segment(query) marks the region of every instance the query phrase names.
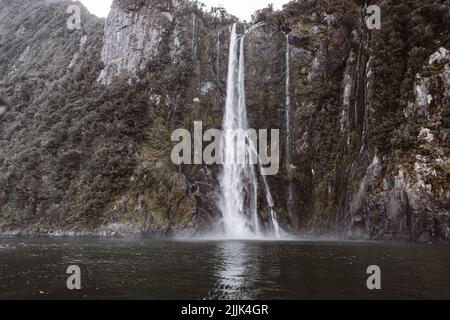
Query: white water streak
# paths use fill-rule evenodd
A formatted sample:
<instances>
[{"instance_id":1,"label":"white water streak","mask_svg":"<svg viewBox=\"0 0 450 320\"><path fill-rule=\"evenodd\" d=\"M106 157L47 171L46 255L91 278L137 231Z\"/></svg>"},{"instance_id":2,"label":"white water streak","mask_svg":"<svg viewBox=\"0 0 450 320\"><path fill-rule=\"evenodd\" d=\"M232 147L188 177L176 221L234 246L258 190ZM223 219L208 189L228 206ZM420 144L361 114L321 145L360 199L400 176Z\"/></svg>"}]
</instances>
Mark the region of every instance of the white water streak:
<instances>
[{"instance_id":1,"label":"white water streak","mask_svg":"<svg viewBox=\"0 0 450 320\"><path fill-rule=\"evenodd\" d=\"M238 159L245 158L245 165L226 162L220 180L221 193L219 205L222 213L225 232L226 236L231 238L246 239L257 238L262 236L258 212L258 181L255 166L251 164L252 152L256 153L256 148L249 137L245 137L246 143L236 143L233 136L225 134L223 143L225 156L232 154ZM236 24L234 24L231 31L227 84L227 92L223 124L223 131L242 129L247 133L248 124L246 104L245 83L245 48L244 44L245 34L239 40L236 29ZM278 223L273 200L266 178L263 176L265 195L274 231L277 237L280 238L280 228Z\"/></svg>"},{"instance_id":2,"label":"white water streak","mask_svg":"<svg viewBox=\"0 0 450 320\"><path fill-rule=\"evenodd\" d=\"M290 64L290 49L289 36L290 35L286 34L286 108L285 112L286 120L286 136L285 159L285 165L288 177L288 196L287 203L288 213L292 221L294 214L294 202L293 179L293 167L291 161L291 140L292 142L291 115L292 112L290 86L291 85Z\"/></svg>"}]
</instances>

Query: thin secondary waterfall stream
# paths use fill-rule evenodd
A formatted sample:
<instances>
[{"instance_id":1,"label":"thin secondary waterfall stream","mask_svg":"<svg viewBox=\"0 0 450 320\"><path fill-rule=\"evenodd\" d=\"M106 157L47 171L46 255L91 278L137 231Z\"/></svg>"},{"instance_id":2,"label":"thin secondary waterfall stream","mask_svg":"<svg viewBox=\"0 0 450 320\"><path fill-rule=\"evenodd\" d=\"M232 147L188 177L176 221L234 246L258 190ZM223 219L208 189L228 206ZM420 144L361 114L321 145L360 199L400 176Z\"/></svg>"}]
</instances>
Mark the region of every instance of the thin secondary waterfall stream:
<instances>
[{"instance_id":1,"label":"thin secondary waterfall stream","mask_svg":"<svg viewBox=\"0 0 450 320\"><path fill-rule=\"evenodd\" d=\"M221 42L220 35L221 37L221 33L220 29L217 33L216 52L216 82L219 83L220 81L221 72L220 71L220 60L221 46Z\"/></svg>"},{"instance_id":2,"label":"thin secondary waterfall stream","mask_svg":"<svg viewBox=\"0 0 450 320\"><path fill-rule=\"evenodd\" d=\"M223 121L224 139L223 143L225 160L220 181L221 192L219 206L222 212L225 235L231 238L247 239L269 235L262 232L262 225L258 213L258 182L256 166L250 160L256 153L256 147L252 145L251 139L246 136L245 143L235 143L235 134L228 134L240 130L245 133L249 128L246 105L245 80L245 34L238 38L236 23L231 28L231 37L230 41L226 101ZM276 237L280 238L280 229L275 210L273 200L266 177L262 176L264 192L270 217L271 226ZM240 164L235 159L245 159L245 163ZM232 160L228 158L231 154Z\"/></svg>"},{"instance_id":3,"label":"thin secondary waterfall stream","mask_svg":"<svg viewBox=\"0 0 450 320\"><path fill-rule=\"evenodd\" d=\"M288 214L294 226L296 225L295 220L295 206L293 184L293 168L291 160L291 140L292 142L291 115L292 112L290 86L291 85L290 64L290 51L289 34L286 34L286 108L285 112L286 130L286 136L285 159L285 166L288 178L288 187L287 204Z\"/></svg>"}]
</instances>

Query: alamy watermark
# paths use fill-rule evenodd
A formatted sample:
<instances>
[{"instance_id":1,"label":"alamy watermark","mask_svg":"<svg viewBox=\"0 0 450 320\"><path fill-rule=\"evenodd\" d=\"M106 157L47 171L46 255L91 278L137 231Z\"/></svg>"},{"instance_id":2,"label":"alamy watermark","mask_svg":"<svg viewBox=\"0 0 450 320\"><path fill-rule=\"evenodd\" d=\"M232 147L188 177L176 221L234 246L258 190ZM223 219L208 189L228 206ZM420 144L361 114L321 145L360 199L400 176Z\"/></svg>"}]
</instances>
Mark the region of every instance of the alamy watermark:
<instances>
[{"instance_id":1,"label":"alamy watermark","mask_svg":"<svg viewBox=\"0 0 450 320\"><path fill-rule=\"evenodd\" d=\"M381 290L381 269L378 265L372 265L367 268L366 274L370 275L366 282L367 288L370 290Z\"/></svg>"},{"instance_id":2,"label":"alamy watermark","mask_svg":"<svg viewBox=\"0 0 450 320\"><path fill-rule=\"evenodd\" d=\"M71 275L68 278L66 282L67 288L70 290L80 290L81 288L81 270L79 266L75 265L72 265L67 268L66 273Z\"/></svg>"},{"instance_id":3,"label":"alamy watermark","mask_svg":"<svg viewBox=\"0 0 450 320\"><path fill-rule=\"evenodd\" d=\"M271 129L269 134L269 129L262 129L258 130L252 129L228 129L224 130L210 129L203 132L203 124L201 121L194 122L194 132L193 137L187 129L178 129L172 132L171 141L179 143L173 147L171 154L171 159L174 164L179 165L184 164L189 165L193 164L198 165L202 164L211 165L215 164L224 165L259 165L260 169L262 175L275 175L279 172L280 156L280 135L278 129ZM269 145L269 136L270 138L270 148Z\"/></svg>"},{"instance_id":4,"label":"alamy watermark","mask_svg":"<svg viewBox=\"0 0 450 320\"><path fill-rule=\"evenodd\" d=\"M366 25L369 30L374 30L374 29L378 30L381 29L381 10L379 6L375 5L370 5L365 8L365 21Z\"/></svg>"},{"instance_id":5,"label":"alamy watermark","mask_svg":"<svg viewBox=\"0 0 450 320\"><path fill-rule=\"evenodd\" d=\"M77 5L71 5L67 7L66 13L70 15L67 20L67 28L70 30L80 30L81 28L81 10L79 6Z\"/></svg>"}]
</instances>

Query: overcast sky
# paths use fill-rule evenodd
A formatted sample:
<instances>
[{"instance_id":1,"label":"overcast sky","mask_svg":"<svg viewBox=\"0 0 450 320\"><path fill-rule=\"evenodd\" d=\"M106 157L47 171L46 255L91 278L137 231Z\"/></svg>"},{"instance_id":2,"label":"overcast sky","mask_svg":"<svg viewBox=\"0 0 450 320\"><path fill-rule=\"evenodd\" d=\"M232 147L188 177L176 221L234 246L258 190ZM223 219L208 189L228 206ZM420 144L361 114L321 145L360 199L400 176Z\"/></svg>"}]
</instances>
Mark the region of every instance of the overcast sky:
<instances>
[{"instance_id":1,"label":"overcast sky","mask_svg":"<svg viewBox=\"0 0 450 320\"><path fill-rule=\"evenodd\" d=\"M198 2L202 2L209 6L217 6L221 5L225 7L230 13L239 17L242 19L250 20L251 15L257 10L266 7L268 4L273 3L276 9L281 9L283 4L289 2L289 0L202 0ZM108 14L110 6L111 6L112 0L80 0L90 11L92 13L100 17L106 17Z\"/></svg>"}]
</instances>

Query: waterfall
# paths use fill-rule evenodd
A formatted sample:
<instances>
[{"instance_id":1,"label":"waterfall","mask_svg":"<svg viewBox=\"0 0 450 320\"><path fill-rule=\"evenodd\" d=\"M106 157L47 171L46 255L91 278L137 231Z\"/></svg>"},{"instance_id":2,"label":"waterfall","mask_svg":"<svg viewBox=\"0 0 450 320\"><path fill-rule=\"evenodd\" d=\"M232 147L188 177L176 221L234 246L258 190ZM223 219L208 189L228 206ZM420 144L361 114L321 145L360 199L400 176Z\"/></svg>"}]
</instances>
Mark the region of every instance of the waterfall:
<instances>
[{"instance_id":1,"label":"waterfall","mask_svg":"<svg viewBox=\"0 0 450 320\"><path fill-rule=\"evenodd\" d=\"M289 34L286 34L286 89L285 93L286 97L286 104L285 117L286 135L285 158L285 166L288 178L287 208L290 219L294 226L296 225L295 220L295 207L293 181L293 168L291 160L291 140L292 142L291 115L292 112L290 86L291 85L290 66L290 51Z\"/></svg>"},{"instance_id":2,"label":"waterfall","mask_svg":"<svg viewBox=\"0 0 450 320\"><path fill-rule=\"evenodd\" d=\"M257 211L257 185L254 170L247 160L245 164L234 163L234 159L224 163L222 175L220 180L221 190L220 208L222 212L225 231L226 235L235 238L251 238L259 229L256 209ZM245 99L244 67L243 52L238 55L238 44L239 40L236 30L236 23L232 26L229 54L229 58L227 84L227 91L223 124L224 136L223 146L225 156L232 154L239 160L243 156L248 157L244 154L247 148L242 148L242 144L238 144L236 150L234 138L226 133L231 130L240 129L246 129L248 125L246 114Z\"/></svg>"},{"instance_id":3,"label":"waterfall","mask_svg":"<svg viewBox=\"0 0 450 320\"><path fill-rule=\"evenodd\" d=\"M216 82L219 83L220 81L220 61L221 45L221 41L220 37L221 35L221 31L219 30L217 34L216 51Z\"/></svg>"},{"instance_id":4,"label":"waterfall","mask_svg":"<svg viewBox=\"0 0 450 320\"><path fill-rule=\"evenodd\" d=\"M256 153L256 149L246 132L245 143L236 143L234 135L228 133L238 129L244 132L249 129L246 105L245 80L245 58L244 45L245 35L239 38L236 30L237 26L233 24L231 31L227 83L227 92L223 122L224 138L223 143L224 157L233 157L224 162L223 169L220 179L220 188L221 192L219 206L222 213L225 233L228 237L244 239L253 238L262 236L261 227L258 214L258 186L257 171L251 159ZM265 195L273 228L276 236L280 238L280 230L272 196L265 176L263 176L263 183L265 191ZM235 159L245 159L244 163L238 163Z\"/></svg>"},{"instance_id":5,"label":"waterfall","mask_svg":"<svg viewBox=\"0 0 450 320\"><path fill-rule=\"evenodd\" d=\"M192 15L193 34L192 55L195 59L197 55L197 41L198 25L198 21L197 16L195 12L193 12Z\"/></svg>"},{"instance_id":6,"label":"waterfall","mask_svg":"<svg viewBox=\"0 0 450 320\"><path fill-rule=\"evenodd\" d=\"M250 188L249 192L251 196L250 199L250 211L252 222L252 229L256 234L260 234L260 229L257 209L258 181L256 175L254 164L250 164L250 161L252 154L255 150L255 146L251 145L252 141L246 141L250 145L243 151L247 153L246 158L245 170L246 174L244 176L250 175ZM238 80L238 95L239 99L238 106L239 128L246 130L249 129L247 116L246 103L245 78L245 48L244 46L245 36L242 36L240 43L239 65Z\"/></svg>"},{"instance_id":7,"label":"waterfall","mask_svg":"<svg viewBox=\"0 0 450 320\"><path fill-rule=\"evenodd\" d=\"M262 178L265 190L265 195L267 203L269 214L270 215L272 224L273 230L277 238L281 238L281 229L278 222L277 214L275 210L275 207L272 195L268 184L266 176L262 176Z\"/></svg>"}]
</instances>

